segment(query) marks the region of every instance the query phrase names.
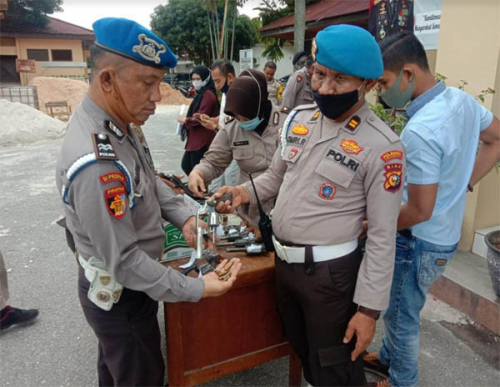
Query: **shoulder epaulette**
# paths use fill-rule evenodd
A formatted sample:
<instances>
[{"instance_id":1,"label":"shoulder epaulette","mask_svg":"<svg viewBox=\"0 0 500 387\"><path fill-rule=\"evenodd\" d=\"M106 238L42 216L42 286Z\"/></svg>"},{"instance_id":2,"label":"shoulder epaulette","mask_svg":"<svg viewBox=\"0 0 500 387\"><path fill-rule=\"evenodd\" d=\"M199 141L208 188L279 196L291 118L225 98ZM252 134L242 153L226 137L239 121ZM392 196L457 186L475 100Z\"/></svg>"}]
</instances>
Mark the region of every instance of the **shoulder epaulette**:
<instances>
[{"instance_id":1,"label":"shoulder epaulette","mask_svg":"<svg viewBox=\"0 0 500 387\"><path fill-rule=\"evenodd\" d=\"M366 121L369 124L374 128L391 143L399 142L400 138L397 133L396 133L389 127L379 118L372 112L368 117Z\"/></svg>"}]
</instances>

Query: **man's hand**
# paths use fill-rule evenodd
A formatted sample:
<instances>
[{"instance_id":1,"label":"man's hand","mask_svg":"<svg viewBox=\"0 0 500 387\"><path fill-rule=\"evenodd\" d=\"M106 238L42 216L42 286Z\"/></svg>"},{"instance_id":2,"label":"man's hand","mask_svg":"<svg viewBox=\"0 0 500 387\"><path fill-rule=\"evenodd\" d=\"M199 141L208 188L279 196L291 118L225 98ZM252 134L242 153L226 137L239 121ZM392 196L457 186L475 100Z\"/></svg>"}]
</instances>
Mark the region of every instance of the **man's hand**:
<instances>
[{"instance_id":1,"label":"man's hand","mask_svg":"<svg viewBox=\"0 0 500 387\"><path fill-rule=\"evenodd\" d=\"M203 172L202 172L198 170L194 170L190 173L189 177L188 186L189 188L194 194L197 197L203 198L206 191Z\"/></svg>"},{"instance_id":2,"label":"man's hand","mask_svg":"<svg viewBox=\"0 0 500 387\"><path fill-rule=\"evenodd\" d=\"M217 125L210 117L204 114L200 116L200 122L203 127L210 130L215 130L215 129Z\"/></svg>"},{"instance_id":3,"label":"man's hand","mask_svg":"<svg viewBox=\"0 0 500 387\"><path fill-rule=\"evenodd\" d=\"M171 188L176 194L181 195L179 194L184 194L184 190L183 189L179 187L175 187L175 184L170 181L159 176L161 180ZM184 175L176 175L177 178L181 180L184 178Z\"/></svg>"},{"instance_id":4,"label":"man's hand","mask_svg":"<svg viewBox=\"0 0 500 387\"><path fill-rule=\"evenodd\" d=\"M190 216L192 217L188 218L182 227L182 230L183 236L186 242L190 247L195 248L196 248L196 236L197 232L196 227L196 217L194 216Z\"/></svg>"},{"instance_id":5,"label":"man's hand","mask_svg":"<svg viewBox=\"0 0 500 387\"><path fill-rule=\"evenodd\" d=\"M224 186L219 189L214 195L214 198L217 199L221 198L224 194L228 193L232 193L232 200L218 203L216 207L216 211L220 213L231 213L242 204L246 204L250 202L250 197L246 190L242 186L238 186L234 187Z\"/></svg>"},{"instance_id":6,"label":"man's hand","mask_svg":"<svg viewBox=\"0 0 500 387\"><path fill-rule=\"evenodd\" d=\"M233 264L230 270L231 275L227 281L221 281L216 273L213 271L203 276L202 279L205 283L205 287L204 292L202 298L212 297L216 297L221 295L227 292L232 286L237 279L237 275L241 268L242 264L238 258L232 258L231 260ZM217 266L216 270L220 270L229 262L226 258Z\"/></svg>"},{"instance_id":7,"label":"man's hand","mask_svg":"<svg viewBox=\"0 0 500 387\"><path fill-rule=\"evenodd\" d=\"M367 349L373 339L375 333L376 323L375 319L359 312L357 312L351 319L349 323L343 340L344 344L349 343L352 339L354 334L356 334L357 340L355 347L351 354L351 360L355 361L360 354Z\"/></svg>"},{"instance_id":8,"label":"man's hand","mask_svg":"<svg viewBox=\"0 0 500 387\"><path fill-rule=\"evenodd\" d=\"M178 122L182 124L184 124L186 119L186 116L179 116L178 118Z\"/></svg>"}]
</instances>

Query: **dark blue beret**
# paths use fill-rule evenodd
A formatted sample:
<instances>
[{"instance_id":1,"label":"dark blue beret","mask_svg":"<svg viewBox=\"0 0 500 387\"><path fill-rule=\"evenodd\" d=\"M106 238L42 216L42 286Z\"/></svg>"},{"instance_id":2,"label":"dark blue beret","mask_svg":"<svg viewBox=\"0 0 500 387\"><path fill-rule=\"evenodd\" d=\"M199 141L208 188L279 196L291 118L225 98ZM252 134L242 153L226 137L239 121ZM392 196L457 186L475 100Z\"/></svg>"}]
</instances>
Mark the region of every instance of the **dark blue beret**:
<instances>
[{"instance_id":1,"label":"dark blue beret","mask_svg":"<svg viewBox=\"0 0 500 387\"><path fill-rule=\"evenodd\" d=\"M375 79L380 77L383 72L383 64L381 52L379 46L371 34L366 30L357 26L347 25L334 25L326 28L319 32L316 37L316 61L320 64L342 73L367 79Z\"/></svg>"},{"instance_id":2,"label":"dark blue beret","mask_svg":"<svg viewBox=\"0 0 500 387\"><path fill-rule=\"evenodd\" d=\"M176 66L177 62L177 58L164 41L151 31L134 21L122 18L102 18L93 23L93 28L96 39L95 43L98 47L148 66L159 68L172 68Z\"/></svg>"}]
</instances>

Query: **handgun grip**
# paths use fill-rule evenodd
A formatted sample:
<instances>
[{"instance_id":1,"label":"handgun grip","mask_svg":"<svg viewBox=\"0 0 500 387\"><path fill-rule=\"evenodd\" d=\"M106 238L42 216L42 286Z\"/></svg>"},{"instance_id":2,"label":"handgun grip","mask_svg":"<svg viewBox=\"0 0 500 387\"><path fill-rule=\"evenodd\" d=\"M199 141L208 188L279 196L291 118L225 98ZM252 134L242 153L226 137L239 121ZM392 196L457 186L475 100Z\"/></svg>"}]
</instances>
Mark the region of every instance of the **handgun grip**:
<instances>
[{"instance_id":1,"label":"handgun grip","mask_svg":"<svg viewBox=\"0 0 500 387\"><path fill-rule=\"evenodd\" d=\"M228 201L232 201L232 195L229 191L228 193L226 193L220 198L207 200L207 204L213 207L216 207L218 203Z\"/></svg>"}]
</instances>

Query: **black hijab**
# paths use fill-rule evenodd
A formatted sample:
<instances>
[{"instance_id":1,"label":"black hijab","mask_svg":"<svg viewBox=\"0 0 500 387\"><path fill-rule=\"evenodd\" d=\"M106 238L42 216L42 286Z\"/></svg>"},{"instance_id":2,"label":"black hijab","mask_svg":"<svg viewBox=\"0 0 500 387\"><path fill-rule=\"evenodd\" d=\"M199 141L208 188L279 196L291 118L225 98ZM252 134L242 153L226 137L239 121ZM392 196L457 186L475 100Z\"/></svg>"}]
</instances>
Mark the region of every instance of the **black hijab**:
<instances>
[{"instance_id":1,"label":"black hijab","mask_svg":"<svg viewBox=\"0 0 500 387\"><path fill-rule=\"evenodd\" d=\"M210 70L205 66L201 65L195 67L190 74L191 79L193 74L197 74L201 77L202 81L206 81L209 77L207 84L198 91L196 96L191 103L188 110L186 117L190 117L199 110L204 93L208 90L212 91L216 97L216 92L214 83L210 75Z\"/></svg>"}]
</instances>

